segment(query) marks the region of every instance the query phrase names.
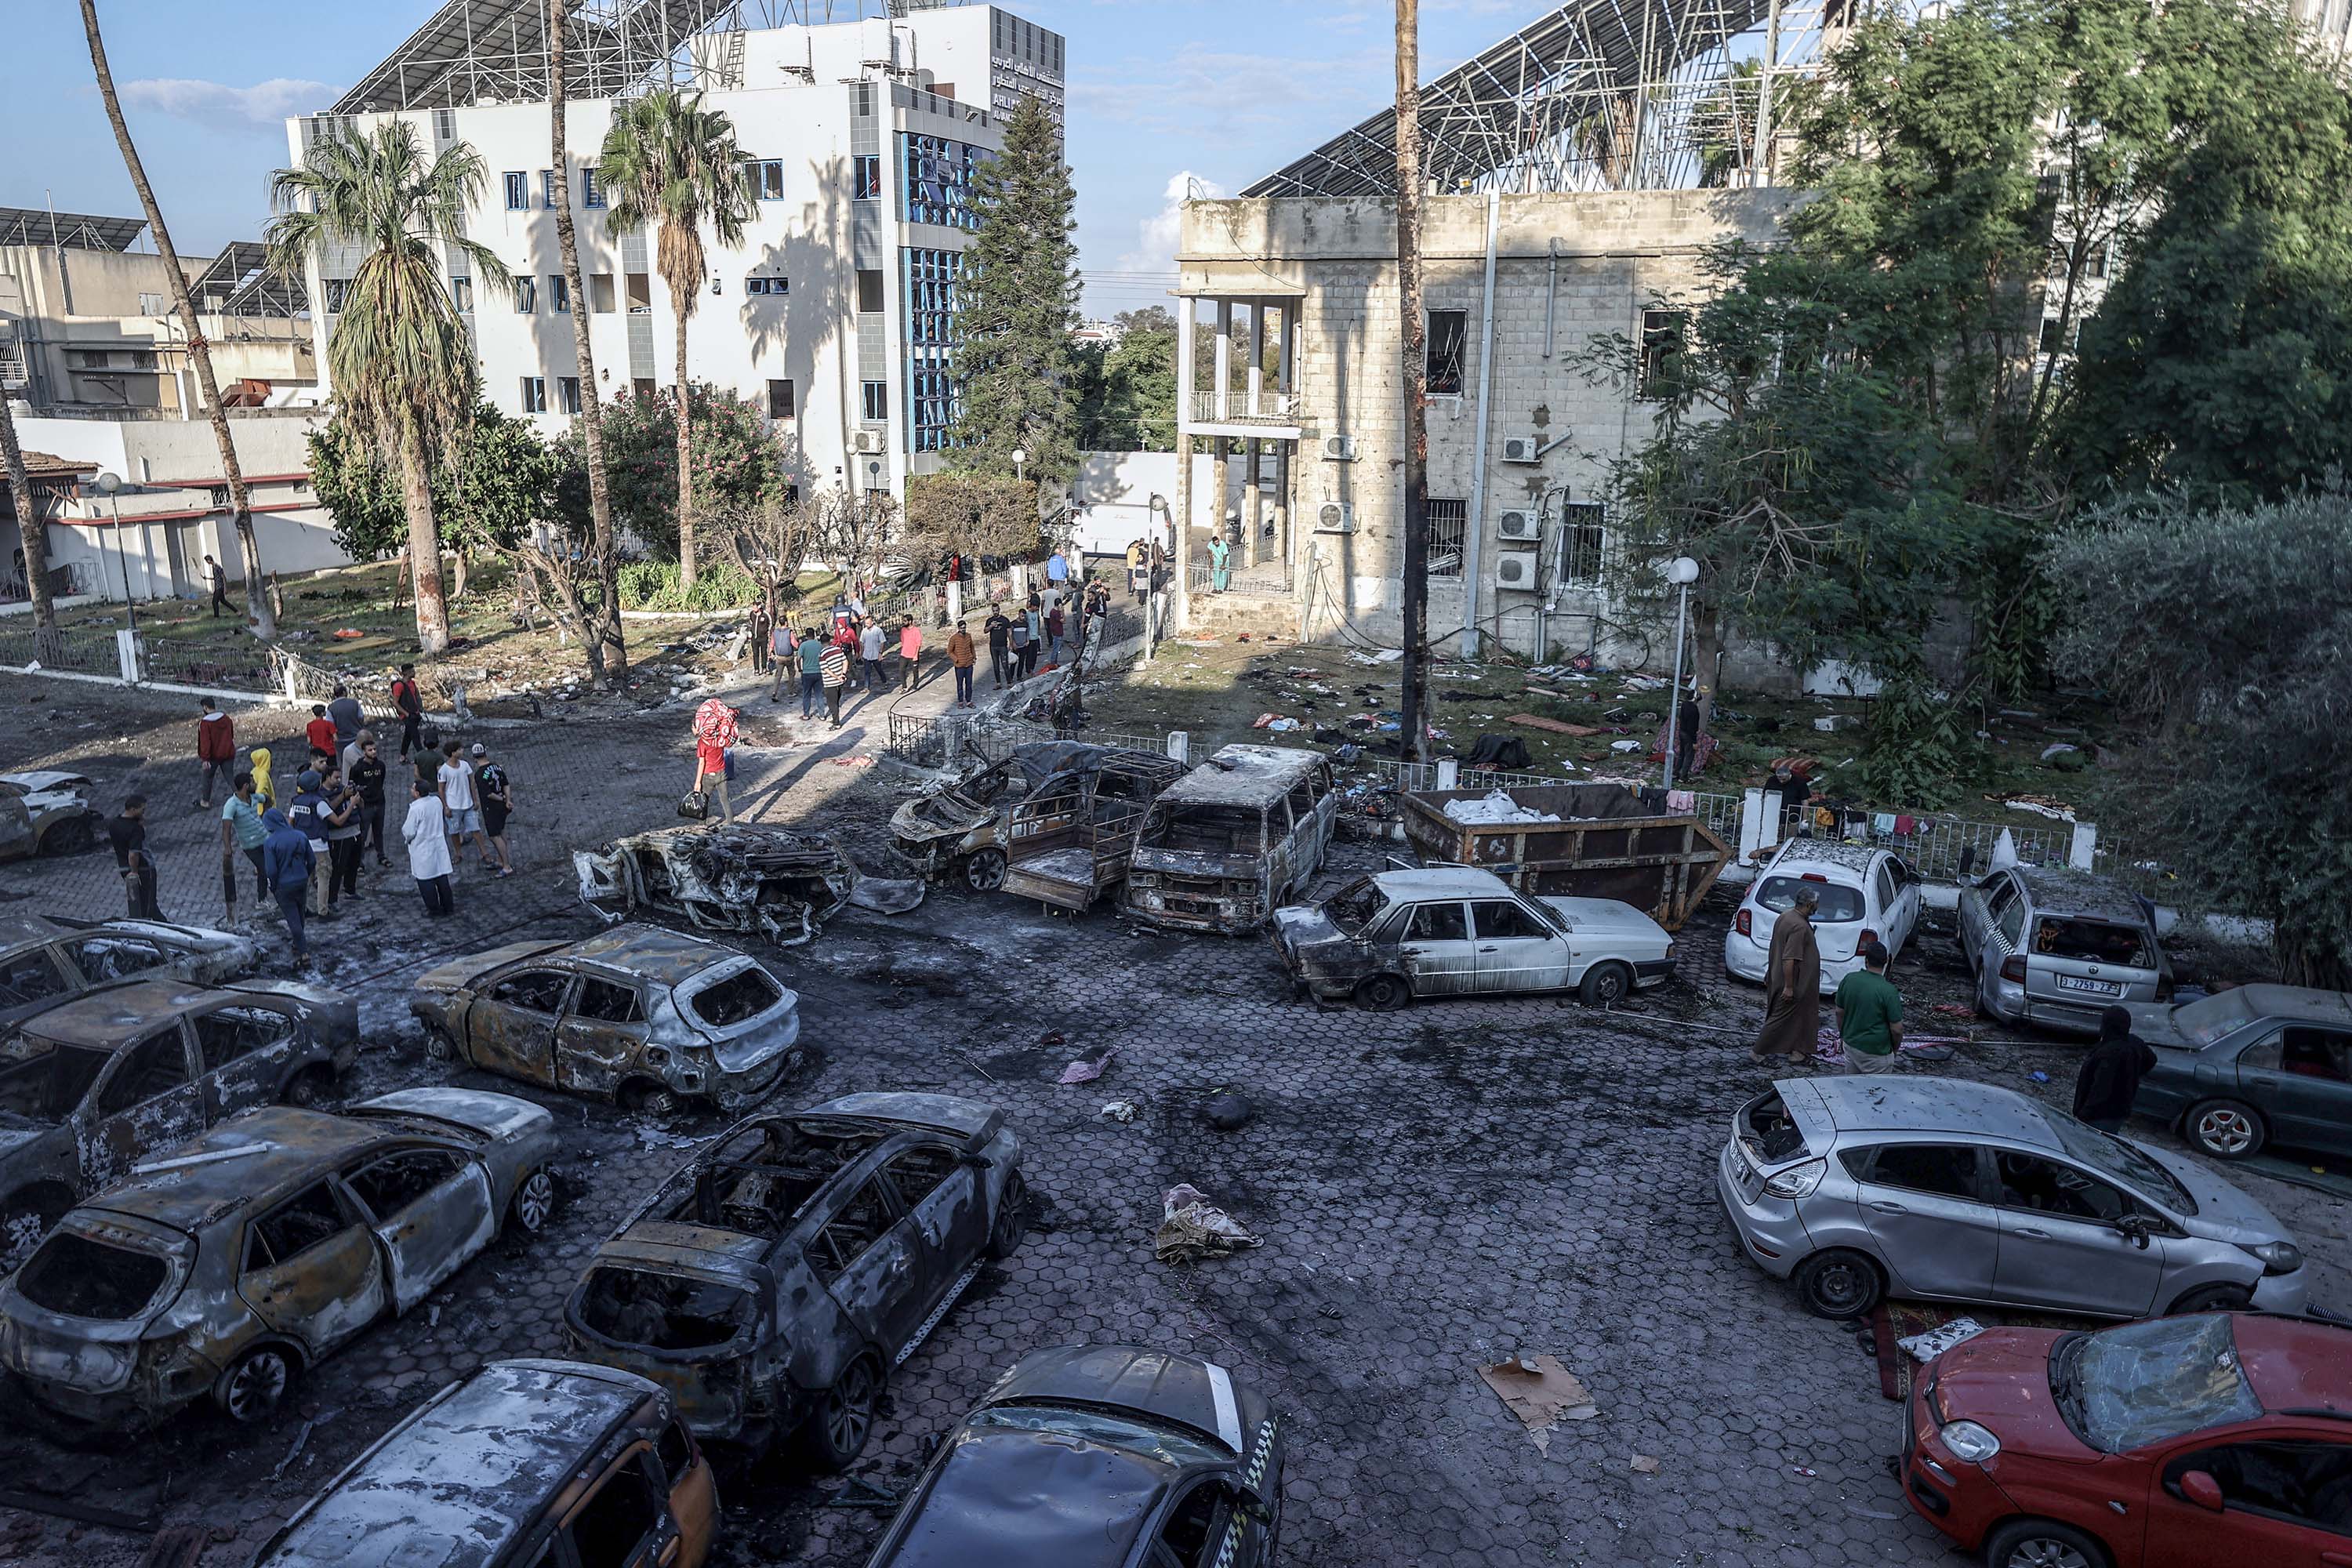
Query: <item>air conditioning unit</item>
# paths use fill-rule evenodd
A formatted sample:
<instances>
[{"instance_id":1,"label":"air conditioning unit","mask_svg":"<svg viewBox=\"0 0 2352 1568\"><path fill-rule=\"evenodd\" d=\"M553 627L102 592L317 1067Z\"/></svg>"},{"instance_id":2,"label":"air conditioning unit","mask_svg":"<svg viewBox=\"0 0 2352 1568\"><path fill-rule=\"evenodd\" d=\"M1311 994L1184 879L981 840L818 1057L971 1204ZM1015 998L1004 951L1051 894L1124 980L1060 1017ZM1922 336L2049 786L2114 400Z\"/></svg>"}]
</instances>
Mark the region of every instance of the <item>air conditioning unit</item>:
<instances>
[{"instance_id":1,"label":"air conditioning unit","mask_svg":"<svg viewBox=\"0 0 2352 1568\"><path fill-rule=\"evenodd\" d=\"M1501 540L1507 543L1516 542L1532 543L1539 541L1542 530L1540 514L1531 510L1507 510L1500 514L1498 531Z\"/></svg>"},{"instance_id":2,"label":"air conditioning unit","mask_svg":"<svg viewBox=\"0 0 2352 1568\"><path fill-rule=\"evenodd\" d=\"M1317 532L1352 533L1355 530L1352 503L1338 501L1330 501L1320 504L1316 525Z\"/></svg>"},{"instance_id":3,"label":"air conditioning unit","mask_svg":"<svg viewBox=\"0 0 2352 1568\"><path fill-rule=\"evenodd\" d=\"M1542 445L1539 437L1533 435L1506 437L1503 441L1500 461L1510 464L1533 465L1541 461Z\"/></svg>"},{"instance_id":4,"label":"air conditioning unit","mask_svg":"<svg viewBox=\"0 0 2352 1568\"><path fill-rule=\"evenodd\" d=\"M883 430L869 430L862 429L855 432L853 448L857 455L880 455L886 451L887 432Z\"/></svg>"},{"instance_id":5,"label":"air conditioning unit","mask_svg":"<svg viewBox=\"0 0 2352 1568\"><path fill-rule=\"evenodd\" d=\"M1496 585L1503 590L1533 593L1540 591L1539 578L1540 551L1529 549L1500 551L1496 560Z\"/></svg>"},{"instance_id":6,"label":"air conditioning unit","mask_svg":"<svg viewBox=\"0 0 2352 1568\"><path fill-rule=\"evenodd\" d=\"M1322 455L1326 461L1355 461L1358 455L1357 441L1352 436L1334 435L1323 437Z\"/></svg>"}]
</instances>

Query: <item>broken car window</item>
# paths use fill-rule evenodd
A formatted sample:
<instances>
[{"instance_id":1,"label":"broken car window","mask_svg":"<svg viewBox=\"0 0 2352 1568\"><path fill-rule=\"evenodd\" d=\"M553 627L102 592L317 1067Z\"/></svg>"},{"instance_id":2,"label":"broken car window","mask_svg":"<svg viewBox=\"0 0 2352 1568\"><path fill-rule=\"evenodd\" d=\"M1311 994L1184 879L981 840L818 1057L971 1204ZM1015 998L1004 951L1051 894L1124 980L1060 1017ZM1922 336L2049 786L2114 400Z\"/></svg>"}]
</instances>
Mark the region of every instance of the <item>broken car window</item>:
<instances>
[{"instance_id":1,"label":"broken car window","mask_svg":"<svg viewBox=\"0 0 2352 1568\"><path fill-rule=\"evenodd\" d=\"M2168 1204L2178 1213L2192 1215L2199 1211L2194 1198L2167 1170L2134 1145L2054 1109L2044 1109L2042 1115L2066 1154Z\"/></svg>"},{"instance_id":2,"label":"broken car window","mask_svg":"<svg viewBox=\"0 0 2352 1568\"><path fill-rule=\"evenodd\" d=\"M2314 1027L2292 1026L2284 1031L2283 1070L2296 1075L2342 1082L2347 1079L2347 1043L2345 1036L2330 1030Z\"/></svg>"},{"instance_id":3,"label":"broken car window","mask_svg":"<svg viewBox=\"0 0 2352 1568\"><path fill-rule=\"evenodd\" d=\"M78 1107L110 1058L108 1051L60 1047L38 1037L20 1034L0 1042L0 1112L47 1124L58 1123Z\"/></svg>"},{"instance_id":4,"label":"broken car window","mask_svg":"<svg viewBox=\"0 0 2352 1568\"><path fill-rule=\"evenodd\" d=\"M1362 935L1367 927L1383 912L1387 906L1385 897L1372 879L1366 877L1349 885L1326 903L1325 913L1338 930L1351 938Z\"/></svg>"},{"instance_id":5,"label":"broken car window","mask_svg":"<svg viewBox=\"0 0 2352 1568\"><path fill-rule=\"evenodd\" d=\"M1797 889L1810 884L1821 896L1813 919L1814 923L1853 921L1864 919L1864 900L1861 889L1843 884L1780 874L1764 879L1755 897L1759 906L1775 913L1785 912L1794 905Z\"/></svg>"},{"instance_id":6,"label":"broken car window","mask_svg":"<svg viewBox=\"0 0 2352 1568\"><path fill-rule=\"evenodd\" d=\"M824 1226L809 1250L809 1262L820 1278L829 1282L854 1263L889 1229L894 1221L882 1196L878 1181L870 1178L842 1207L835 1218Z\"/></svg>"},{"instance_id":7,"label":"broken car window","mask_svg":"<svg viewBox=\"0 0 2352 1568\"><path fill-rule=\"evenodd\" d=\"M763 970L754 965L699 989L687 998L688 1008L699 1022L710 1027L732 1027L762 1015L782 1001L782 989Z\"/></svg>"},{"instance_id":8,"label":"broken car window","mask_svg":"<svg viewBox=\"0 0 2352 1568\"><path fill-rule=\"evenodd\" d=\"M142 939L107 934L83 937L65 944L69 956L89 983L96 984L133 975L164 964L168 956L157 944Z\"/></svg>"},{"instance_id":9,"label":"broken car window","mask_svg":"<svg viewBox=\"0 0 2352 1568\"><path fill-rule=\"evenodd\" d=\"M2352 1447L2337 1442L2305 1440L2232 1443L2195 1452L2170 1461L2163 1477L2168 1489L2177 1489L2179 1477L2190 1470L2203 1470L2217 1482L2228 1507L2248 1510L2342 1534L2352 1534Z\"/></svg>"},{"instance_id":10,"label":"broken car window","mask_svg":"<svg viewBox=\"0 0 2352 1568\"><path fill-rule=\"evenodd\" d=\"M927 1147L909 1150L894 1158L887 1167L902 1204L909 1210L917 1206L955 1170L958 1158L946 1149Z\"/></svg>"},{"instance_id":11,"label":"broken car window","mask_svg":"<svg viewBox=\"0 0 2352 1568\"><path fill-rule=\"evenodd\" d=\"M728 1344L751 1321L751 1300L744 1291L730 1286L622 1268L598 1268L590 1272L581 1308L583 1321L596 1332L616 1342L658 1350L686 1352Z\"/></svg>"},{"instance_id":12,"label":"broken car window","mask_svg":"<svg viewBox=\"0 0 2352 1568\"><path fill-rule=\"evenodd\" d=\"M2120 1191L2066 1164L2003 1150L1996 1155L1999 1202L2007 1207L2094 1222L2114 1222L2134 1207Z\"/></svg>"},{"instance_id":13,"label":"broken car window","mask_svg":"<svg viewBox=\"0 0 2352 1568\"><path fill-rule=\"evenodd\" d=\"M659 1526L663 1514L644 1463L645 1450L640 1449L613 1469L567 1527L580 1568L623 1568L637 1560L641 1547Z\"/></svg>"},{"instance_id":14,"label":"broken car window","mask_svg":"<svg viewBox=\"0 0 2352 1568\"><path fill-rule=\"evenodd\" d=\"M550 1015L559 1012L572 977L562 971L537 969L520 972L497 984L489 993L489 1000L507 1004L526 1010Z\"/></svg>"},{"instance_id":15,"label":"broken car window","mask_svg":"<svg viewBox=\"0 0 2352 1568\"><path fill-rule=\"evenodd\" d=\"M1404 940L1421 942L1464 942L1468 940L1468 928L1463 904L1456 902L1421 904L1413 909Z\"/></svg>"},{"instance_id":16,"label":"broken car window","mask_svg":"<svg viewBox=\"0 0 2352 1568\"><path fill-rule=\"evenodd\" d=\"M443 1150L415 1150L395 1153L372 1163L349 1179L348 1184L379 1223L399 1213L457 1173L461 1163L457 1155Z\"/></svg>"},{"instance_id":17,"label":"broken car window","mask_svg":"<svg viewBox=\"0 0 2352 1568\"><path fill-rule=\"evenodd\" d=\"M975 1430L997 1428L1059 1435L1106 1447L1120 1448L1160 1459L1172 1468L1232 1463L1232 1455L1182 1427L1153 1422L1137 1413L1044 1405L1013 1404L988 1407L972 1415L968 1425Z\"/></svg>"},{"instance_id":18,"label":"broken car window","mask_svg":"<svg viewBox=\"0 0 2352 1568\"><path fill-rule=\"evenodd\" d=\"M1263 811L1257 807L1203 805L1168 805L1156 806L1146 837L1154 847L1173 850L1223 856L1253 856L1264 852Z\"/></svg>"},{"instance_id":19,"label":"broken car window","mask_svg":"<svg viewBox=\"0 0 2352 1568\"><path fill-rule=\"evenodd\" d=\"M2146 931L2139 927L2084 919L2045 916L2036 925L2032 951L2039 955L2064 960L2145 968L2155 967Z\"/></svg>"},{"instance_id":20,"label":"broken car window","mask_svg":"<svg viewBox=\"0 0 2352 1568\"><path fill-rule=\"evenodd\" d=\"M1506 939L1549 939L1554 933L1549 928L1515 900L1478 900L1471 906L1477 938L1481 941Z\"/></svg>"},{"instance_id":21,"label":"broken car window","mask_svg":"<svg viewBox=\"0 0 2352 1568\"><path fill-rule=\"evenodd\" d=\"M293 1034L293 1023L283 1015L258 1008L225 1007L193 1021L205 1071L215 1070L254 1051L279 1042Z\"/></svg>"},{"instance_id":22,"label":"broken car window","mask_svg":"<svg viewBox=\"0 0 2352 1568\"><path fill-rule=\"evenodd\" d=\"M106 1115L117 1114L184 1088L190 1082L184 1042L179 1026L175 1023L131 1048L102 1091L98 1110Z\"/></svg>"},{"instance_id":23,"label":"broken car window","mask_svg":"<svg viewBox=\"0 0 2352 1568\"><path fill-rule=\"evenodd\" d=\"M246 1266L247 1271L278 1266L347 1229L347 1222L327 1183L316 1183L254 1225Z\"/></svg>"},{"instance_id":24,"label":"broken car window","mask_svg":"<svg viewBox=\"0 0 2352 1568\"><path fill-rule=\"evenodd\" d=\"M657 1455L671 1488L675 1488L693 1467L693 1447L682 1421L672 1420L664 1426L657 1440Z\"/></svg>"},{"instance_id":25,"label":"broken car window","mask_svg":"<svg viewBox=\"0 0 2352 1568\"><path fill-rule=\"evenodd\" d=\"M634 988L597 978L583 977L580 995L574 1006L575 1016L601 1022L624 1025L642 1022L644 1017L638 994Z\"/></svg>"},{"instance_id":26,"label":"broken car window","mask_svg":"<svg viewBox=\"0 0 2352 1568\"><path fill-rule=\"evenodd\" d=\"M1199 1483L1176 1505L1160 1531L1158 1546L1168 1561L1181 1568L1207 1568L1214 1544L1223 1536L1223 1521L1226 1511L1224 1490L1214 1480Z\"/></svg>"},{"instance_id":27,"label":"broken car window","mask_svg":"<svg viewBox=\"0 0 2352 1568\"><path fill-rule=\"evenodd\" d=\"M1898 1144L1871 1149L1847 1149L1839 1155L1854 1179L1927 1194L1980 1202L1978 1152L1973 1145Z\"/></svg>"},{"instance_id":28,"label":"broken car window","mask_svg":"<svg viewBox=\"0 0 2352 1568\"><path fill-rule=\"evenodd\" d=\"M172 1273L168 1259L154 1254L110 1245L68 1230L52 1234L16 1277L17 1289L36 1306L68 1316L119 1321L135 1317L160 1293Z\"/></svg>"},{"instance_id":29,"label":"broken car window","mask_svg":"<svg viewBox=\"0 0 2352 1568\"><path fill-rule=\"evenodd\" d=\"M20 1005L66 994L68 985L46 950L37 947L10 954L0 960L0 1005Z\"/></svg>"},{"instance_id":30,"label":"broken car window","mask_svg":"<svg viewBox=\"0 0 2352 1568\"><path fill-rule=\"evenodd\" d=\"M2221 1425L2255 1418L2263 1408L2241 1369L2230 1316L2203 1314L2147 1321L2072 1337L2061 1342L2051 1361L2052 1392L2069 1424L2092 1447L2105 1453L2117 1453Z\"/></svg>"}]
</instances>

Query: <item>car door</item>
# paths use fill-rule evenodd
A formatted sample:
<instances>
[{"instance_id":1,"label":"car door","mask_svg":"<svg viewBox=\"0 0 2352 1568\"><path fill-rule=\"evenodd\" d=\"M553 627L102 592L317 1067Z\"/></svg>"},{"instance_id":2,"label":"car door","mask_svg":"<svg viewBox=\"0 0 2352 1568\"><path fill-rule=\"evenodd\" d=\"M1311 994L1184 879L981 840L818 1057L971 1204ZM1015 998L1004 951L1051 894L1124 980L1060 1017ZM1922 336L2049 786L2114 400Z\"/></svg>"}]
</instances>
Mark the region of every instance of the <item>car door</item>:
<instances>
[{"instance_id":1,"label":"car door","mask_svg":"<svg viewBox=\"0 0 2352 1568\"><path fill-rule=\"evenodd\" d=\"M979 1258L990 1227L978 1182L979 1172L949 1146L925 1143L894 1155L886 1168L901 1207L908 1213L922 1251L921 1268L929 1286L921 1293L925 1316L933 1310L958 1278Z\"/></svg>"},{"instance_id":2,"label":"car door","mask_svg":"<svg viewBox=\"0 0 2352 1568\"><path fill-rule=\"evenodd\" d=\"M1475 990L1484 993L1519 993L1564 989L1570 983L1571 958L1569 941L1536 912L1512 899L1474 900L1470 907L1474 949Z\"/></svg>"},{"instance_id":3,"label":"car door","mask_svg":"<svg viewBox=\"0 0 2352 1568\"><path fill-rule=\"evenodd\" d=\"M835 1205L808 1248L809 1262L847 1319L864 1337L895 1360L929 1312L922 1246L912 1221L898 1210L889 1184L878 1167L857 1181Z\"/></svg>"},{"instance_id":4,"label":"car door","mask_svg":"<svg viewBox=\"0 0 2352 1568\"><path fill-rule=\"evenodd\" d=\"M1994 1294L2000 1233L2000 1211L1987 1199L1979 1150L1974 1144L1955 1142L1900 1142L1841 1152L1841 1161L1855 1182L1862 1219L1890 1270L1904 1288L1922 1295L1981 1299Z\"/></svg>"},{"instance_id":5,"label":"car door","mask_svg":"<svg viewBox=\"0 0 2352 1568\"><path fill-rule=\"evenodd\" d=\"M1254 1568L1263 1561L1259 1533L1246 1528L1248 1521L1240 1506L1240 1497L1227 1478L1213 1475L1200 1479L1172 1498L1161 1515L1145 1560L1150 1568Z\"/></svg>"},{"instance_id":6,"label":"car door","mask_svg":"<svg viewBox=\"0 0 2352 1568\"><path fill-rule=\"evenodd\" d=\"M210 1124L276 1099L300 1044L296 1021L272 1009L245 1005L224 1005L191 1017L200 1061L206 1122Z\"/></svg>"},{"instance_id":7,"label":"car door","mask_svg":"<svg viewBox=\"0 0 2352 1568\"><path fill-rule=\"evenodd\" d=\"M558 1537L572 1550L569 1568L665 1568L677 1558L678 1531L669 1502L654 1479L650 1446L640 1443L626 1449L591 1486L564 1520Z\"/></svg>"},{"instance_id":8,"label":"car door","mask_svg":"<svg viewBox=\"0 0 2352 1568\"><path fill-rule=\"evenodd\" d=\"M204 1128L204 1104L191 1061L192 1042L182 1019L174 1017L114 1055L108 1069L86 1104L85 1178L93 1189L121 1179L150 1153L168 1150L196 1136Z\"/></svg>"},{"instance_id":9,"label":"car door","mask_svg":"<svg viewBox=\"0 0 2352 1568\"><path fill-rule=\"evenodd\" d=\"M562 1019L556 1041L555 1081L564 1089L600 1093L612 1090L626 1069L643 1055L648 1027L641 988L615 977L583 973Z\"/></svg>"},{"instance_id":10,"label":"car door","mask_svg":"<svg viewBox=\"0 0 2352 1568\"><path fill-rule=\"evenodd\" d=\"M2003 952L1993 934L2005 915L2012 910L2020 895L2018 883L2005 871L1962 895L1961 917L1969 934L1971 964L1980 969L1996 968Z\"/></svg>"},{"instance_id":11,"label":"car door","mask_svg":"<svg viewBox=\"0 0 2352 1568\"><path fill-rule=\"evenodd\" d=\"M1909 866L1898 857L1889 857L1886 865L1895 889L1895 908L1890 918L1896 929L1890 945L1890 952L1901 952L1916 938L1920 918L1921 896L1918 879Z\"/></svg>"},{"instance_id":12,"label":"car door","mask_svg":"<svg viewBox=\"0 0 2352 1568\"><path fill-rule=\"evenodd\" d=\"M526 965L494 981L467 1012L467 1052L477 1067L524 1081L550 1085L556 1083L554 1064L556 1034L574 977L564 969L545 965Z\"/></svg>"},{"instance_id":13,"label":"car door","mask_svg":"<svg viewBox=\"0 0 2352 1568\"><path fill-rule=\"evenodd\" d=\"M394 1150L367 1157L345 1173L345 1184L365 1214L370 1228L384 1249L389 1288L395 1313L403 1313L489 1243L498 1229L494 1195L483 1163L456 1151L427 1146Z\"/></svg>"},{"instance_id":14,"label":"car door","mask_svg":"<svg viewBox=\"0 0 2352 1568\"><path fill-rule=\"evenodd\" d=\"M1416 995L1427 997L1460 994L1472 990L1475 982L1475 956L1465 904L1457 900L1413 905L1409 912L1399 949L1400 962Z\"/></svg>"},{"instance_id":15,"label":"car door","mask_svg":"<svg viewBox=\"0 0 2352 1568\"><path fill-rule=\"evenodd\" d=\"M240 1259L237 1295L265 1325L320 1353L351 1337L380 1315L388 1299L384 1264L377 1242L353 1202L324 1176L271 1207L247 1226Z\"/></svg>"},{"instance_id":16,"label":"car door","mask_svg":"<svg viewBox=\"0 0 2352 1568\"><path fill-rule=\"evenodd\" d=\"M2161 1229L2166 1223L2107 1181L2057 1158L2003 1148L1990 1149L1994 1200L2000 1211L2000 1236L1994 1293L2000 1300L2135 1318L2150 1312L2165 1268L2166 1243L2158 1238L2142 1247L2117 1227L2126 1215L2138 1215Z\"/></svg>"},{"instance_id":17,"label":"car door","mask_svg":"<svg viewBox=\"0 0 2352 1568\"><path fill-rule=\"evenodd\" d=\"M2237 1061L2238 1089L2269 1120L2273 1141L2292 1147L2336 1152L2352 1152L2352 1036L2326 1026L2288 1024L2267 1039L2241 1052Z\"/></svg>"},{"instance_id":18,"label":"car door","mask_svg":"<svg viewBox=\"0 0 2352 1568\"><path fill-rule=\"evenodd\" d=\"M2336 1568L2352 1562L2352 1445L2342 1432L2286 1425L2260 1434L2221 1441L2189 1439L2150 1470L2143 1568L2208 1568L2223 1563L2260 1564L2262 1568ZM2219 1489L2221 1507L2211 1508L2189 1498L2182 1482L2191 1472L2209 1476Z\"/></svg>"}]
</instances>

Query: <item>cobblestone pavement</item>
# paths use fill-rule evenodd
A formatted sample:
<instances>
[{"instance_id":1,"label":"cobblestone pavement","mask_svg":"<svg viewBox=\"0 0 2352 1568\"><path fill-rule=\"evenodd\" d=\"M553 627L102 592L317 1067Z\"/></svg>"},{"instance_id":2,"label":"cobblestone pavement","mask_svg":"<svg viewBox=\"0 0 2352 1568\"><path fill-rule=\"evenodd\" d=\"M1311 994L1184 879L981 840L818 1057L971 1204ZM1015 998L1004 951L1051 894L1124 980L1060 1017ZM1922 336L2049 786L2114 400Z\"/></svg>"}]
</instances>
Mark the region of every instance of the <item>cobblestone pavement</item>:
<instances>
[{"instance_id":1,"label":"cobblestone pavement","mask_svg":"<svg viewBox=\"0 0 2352 1568\"><path fill-rule=\"evenodd\" d=\"M909 917L845 914L814 944L763 957L799 993L814 1065L781 1094L789 1104L867 1089L928 1088L993 1100L1022 1135L1037 1213L1022 1249L989 1269L898 1373L858 1475L895 1491L1002 1367L1033 1348L1076 1340L1126 1340L1211 1354L1268 1394L1295 1421L1285 1492L1284 1561L1299 1564L1914 1564L1944 1559L1941 1538L1908 1512L1884 1466L1900 1421L1850 1330L1811 1318L1742 1258L1713 1196L1712 1163L1735 1108L1763 1087L1742 1035L1759 1016L1758 994L1722 978L1717 937L1732 904L1718 895L1685 936L1681 978L1616 1016L1547 1000L1425 1005L1378 1017L1296 1003L1264 942L1189 942L1138 932L1110 915L1051 919L1014 901L940 890ZM567 1208L533 1244L500 1243L404 1319L377 1326L318 1369L274 1423L245 1431L201 1411L102 1452L66 1450L0 1424L7 1486L158 1520L214 1525L206 1563L232 1563L421 1395L490 1357L563 1353L561 1305L599 1238L716 1123L647 1128L597 1104L535 1095L558 1109L566 1134ZM361 910L327 929L323 979L362 990L370 1049L348 1090L356 1096L435 1078L404 1008L407 980L436 956L529 934L584 934L562 849L661 819L684 782L683 710L488 731L523 794L522 873L509 883L461 880L459 919L429 931L398 871L375 874ZM0 762L71 760L100 779L106 801L142 784L156 800L167 915L217 919L187 789L181 705L0 677L0 710L37 716L0 736ZM782 1458L726 1470L723 1562L862 1563L882 1516L824 1502L836 1485ZM770 816L841 825L865 853L892 795L888 769L835 766L843 736L748 753L746 795ZM1560 1427L1542 1452L1475 1375L1508 1351L1554 1353L1586 1382L1601 1415ZM1160 1192L1187 1180L1265 1237L1263 1249L1175 1268L1152 1258ZM0 868L0 897L24 909L111 914L120 890L106 852ZM2325 1304L2352 1306L2345 1208L2324 1195L2248 1177L2315 1255ZM2063 1096L2079 1047L2013 1040L1982 1027L1949 1070ZM1917 1017L1961 994L1949 931L1931 932L1895 969ZM28 1556L135 1562L135 1537L47 1521ZM1226 1085L1254 1100L1257 1118L1237 1132L1213 1131L1197 1107ZM1058 1088L1058 1069L1081 1048L1108 1044L1118 1054L1099 1083ZM1115 1097L1143 1105L1131 1125L1096 1114ZM782 732L755 711L753 742Z\"/></svg>"}]
</instances>

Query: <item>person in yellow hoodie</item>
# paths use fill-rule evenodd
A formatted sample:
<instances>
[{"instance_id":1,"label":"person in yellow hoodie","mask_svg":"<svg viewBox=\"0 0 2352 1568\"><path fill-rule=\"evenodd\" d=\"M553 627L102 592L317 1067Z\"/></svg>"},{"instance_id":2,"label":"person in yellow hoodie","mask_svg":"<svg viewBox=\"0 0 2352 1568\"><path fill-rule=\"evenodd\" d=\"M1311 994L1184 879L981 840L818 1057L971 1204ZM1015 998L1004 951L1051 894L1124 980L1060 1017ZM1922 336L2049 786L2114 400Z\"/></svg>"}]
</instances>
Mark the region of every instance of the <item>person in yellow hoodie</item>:
<instances>
[{"instance_id":1,"label":"person in yellow hoodie","mask_svg":"<svg viewBox=\"0 0 2352 1568\"><path fill-rule=\"evenodd\" d=\"M254 792L258 809L265 812L275 805L274 790L271 771L271 753L268 748L257 746L249 751L250 770L254 782Z\"/></svg>"}]
</instances>

